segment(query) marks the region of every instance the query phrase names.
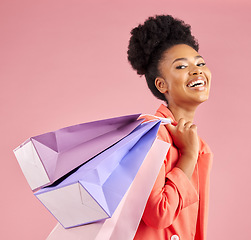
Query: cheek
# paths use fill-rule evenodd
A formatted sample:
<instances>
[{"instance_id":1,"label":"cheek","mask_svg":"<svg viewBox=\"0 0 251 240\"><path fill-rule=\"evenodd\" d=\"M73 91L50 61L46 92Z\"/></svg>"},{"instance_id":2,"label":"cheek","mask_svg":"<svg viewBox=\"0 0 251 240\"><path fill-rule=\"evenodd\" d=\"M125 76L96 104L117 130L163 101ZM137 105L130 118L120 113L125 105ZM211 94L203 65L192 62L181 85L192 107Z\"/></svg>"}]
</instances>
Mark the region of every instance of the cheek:
<instances>
[{"instance_id":1,"label":"cheek","mask_svg":"<svg viewBox=\"0 0 251 240\"><path fill-rule=\"evenodd\" d=\"M183 86L184 84L179 81L173 81L171 85L170 83L169 91L169 95L173 97L173 98L180 97L180 94L181 96L184 92L184 88Z\"/></svg>"},{"instance_id":2,"label":"cheek","mask_svg":"<svg viewBox=\"0 0 251 240\"><path fill-rule=\"evenodd\" d=\"M211 80L211 72L208 68L204 71L206 76L209 81Z\"/></svg>"},{"instance_id":3,"label":"cheek","mask_svg":"<svg viewBox=\"0 0 251 240\"><path fill-rule=\"evenodd\" d=\"M176 72L172 74L172 84L175 85L180 85L184 83L185 80L186 82L187 78L187 73L183 71L179 70L181 71L176 71Z\"/></svg>"},{"instance_id":4,"label":"cheek","mask_svg":"<svg viewBox=\"0 0 251 240\"><path fill-rule=\"evenodd\" d=\"M187 80L187 73L186 73L182 71L172 71L171 73L170 71L166 78L166 82L168 89L169 92L175 92L179 91L184 88L184 84Z\"/></svg>"}]
</instances>

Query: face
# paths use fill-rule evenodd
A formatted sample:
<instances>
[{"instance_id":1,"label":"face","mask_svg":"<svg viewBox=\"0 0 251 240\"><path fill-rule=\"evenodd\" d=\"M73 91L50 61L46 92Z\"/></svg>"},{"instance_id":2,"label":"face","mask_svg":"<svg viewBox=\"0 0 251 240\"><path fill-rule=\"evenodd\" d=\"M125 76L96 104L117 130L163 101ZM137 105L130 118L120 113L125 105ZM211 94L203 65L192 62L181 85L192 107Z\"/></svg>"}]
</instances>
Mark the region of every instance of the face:
<instances>
[{"instance_id":1,"label":"face","mask_svg":"<svg viewBox=\"0 0 251 240\"><path fill-rule=\"evenodd\" d=\"M164 51L163 57L159 64L160 77L155 78L155 84L159 91L163 93L168 101L168 105L174 107L183 107L196 106L201 103L207 100L209 96L210 85L211 79L211 73L205 63L204 59L200 56L198 52L191 47L187 45L183 44L179 44L172 47L165 52Z\"/></svg>"}]
</instances>

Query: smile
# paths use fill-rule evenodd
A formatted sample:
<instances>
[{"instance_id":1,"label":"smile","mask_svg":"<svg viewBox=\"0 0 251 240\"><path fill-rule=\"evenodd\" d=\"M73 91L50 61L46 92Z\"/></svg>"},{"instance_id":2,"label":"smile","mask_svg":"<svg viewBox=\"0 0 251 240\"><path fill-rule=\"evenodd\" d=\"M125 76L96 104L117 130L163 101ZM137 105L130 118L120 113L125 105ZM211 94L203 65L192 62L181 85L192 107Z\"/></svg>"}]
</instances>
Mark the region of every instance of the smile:
<instances>
[{"instance_id":1,"label":"smile","mask_svg":"<svg viewBox=\"0 0 251 240\"><path fill-rule=\"evenodd\" d=\"M187 87L192 88L197 88L202 87L206 85L206 81L203 79L196 79L189 81L189 83L187 85Z\"/></svg>"}]
</instances>

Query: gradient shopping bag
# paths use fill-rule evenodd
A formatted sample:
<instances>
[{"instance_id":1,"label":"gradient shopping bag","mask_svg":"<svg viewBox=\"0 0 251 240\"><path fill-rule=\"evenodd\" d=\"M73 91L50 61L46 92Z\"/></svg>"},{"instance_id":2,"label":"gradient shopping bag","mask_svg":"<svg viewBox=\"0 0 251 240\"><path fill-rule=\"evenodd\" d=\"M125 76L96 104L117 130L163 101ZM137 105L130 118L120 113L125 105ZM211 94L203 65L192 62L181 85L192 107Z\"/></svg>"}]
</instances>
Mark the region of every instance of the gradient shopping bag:
<instances>
[{"instance_id":1,"label":"gradient shopping bag","mask_svg":"<svg viewBox=\"0 0 251 240\"><path fill-rule=\"evenodd\" d=\"M113 240L132 240L135 234L137 229L148 198L152 189L158 174L168 151L170 144L160 140L156 139L142 164L131 186L125 195L111 218L90 224L68 229L64 229L61 224L57 224L56 226L47 238L47 240Z\"/></svg>"},{"instance_id":2,"label":"gradient shopping bag","mask_svg":"<svg viewBox=\"0 0 251 240\"><path fill-rule=\"evenodd\" d=\"M137 120L139 114L131 115L97 121L80 124L60 129L56 131L47 133L30 138L13 151L25 176L32 190L34 190L51 184L69 172L95 156L120 140L126 136L138 126L143 120Z\"/></svg>"},{"instance_id":3,"label":"gradient shopping bag","mask_svg":"<svg viewBox=\"0 0 251 240\"><path fill-rule=\"evenodd\" d=\"M83 165L76 171L62 181L54 185L42 189L35 193L37 197L65 228L67 228L94 222L111 217L131 185L138 171L153 143L156 138L160 123L160 121L154 121L156 122L144 123L139 126L130 134L122 140Z\"/></svg>"}]
</instances>

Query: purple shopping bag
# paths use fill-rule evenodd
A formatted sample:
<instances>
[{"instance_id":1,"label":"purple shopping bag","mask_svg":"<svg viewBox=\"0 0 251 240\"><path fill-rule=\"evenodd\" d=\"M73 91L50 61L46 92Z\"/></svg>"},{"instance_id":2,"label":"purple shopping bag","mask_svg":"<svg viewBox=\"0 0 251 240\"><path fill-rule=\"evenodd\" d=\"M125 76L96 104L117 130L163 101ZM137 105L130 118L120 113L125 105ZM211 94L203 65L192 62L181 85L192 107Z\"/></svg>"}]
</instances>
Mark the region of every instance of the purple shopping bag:
<instances>
[{"instance_id":1,"label":"purple shopping bag","mask_svg":"<svg viewBox=\"0 0 251 240\"><path fill-rule=\"evenodd\" d=\"M126 136L138 126L143 120L137 120L139 114L134 115L131 115L97 121L85 123L64 128L30 138L14 150L14 153L25 176L32 190L34 190L51 184L69 172L87 161L114 144Z\"/></svg>"},{"instance_id":2,"label":"purple shopping bag","mask_svg":"<svg viewBox=\"0 0 251 240\"><path fill-rule=\"evenodd\" d=\"M137 127L135 130L122 140L83 165L68 177L60 182L44 188L35 193L37 197L65 228L67 228L94 222L111 217L131 185L138 171L153 143L155 141L160 123L158 120L154 122L144 123Z\"/></svg>"},{"instance_id":3,"label":"purple shopping bag","mask_svg":"<svg viewBox=\"0 0 251 240\"><path fill-rule=\"evenodd\" d=\"M170 144L160 140L156 139L142 164L132 184L115 211L112 217L105 220L73 228L64 229L62 225L58 224L56 226L46 239L49 240L83 240L81 239L90 240L102 240L106 239L113 240L132 240L137 230L140 221L148 198L158 174L168 151Z\"/></svg>"}]
</instances>

